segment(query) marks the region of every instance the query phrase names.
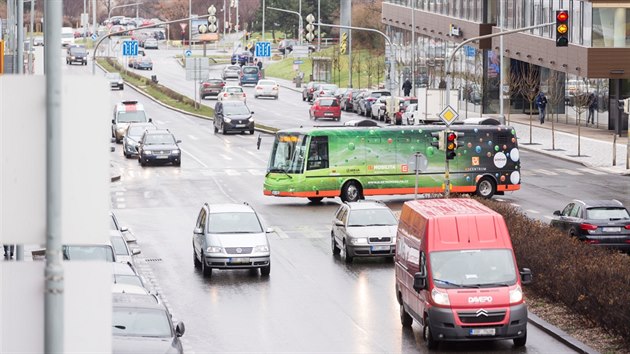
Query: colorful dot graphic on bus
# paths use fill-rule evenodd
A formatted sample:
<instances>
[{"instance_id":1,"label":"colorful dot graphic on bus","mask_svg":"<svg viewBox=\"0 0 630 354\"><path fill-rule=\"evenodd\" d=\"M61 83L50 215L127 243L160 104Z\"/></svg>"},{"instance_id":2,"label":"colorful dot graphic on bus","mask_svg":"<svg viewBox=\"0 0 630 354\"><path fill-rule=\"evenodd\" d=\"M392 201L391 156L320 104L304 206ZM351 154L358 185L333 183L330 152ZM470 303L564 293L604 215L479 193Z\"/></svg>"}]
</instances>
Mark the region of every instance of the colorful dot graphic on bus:
<instances>
[{"instance_id":1,"label":"colorful dot graphic on bus","mask_svg":"<svg viewBox=\"0 0 630 354\"><path fill-rule=\"evenodd\" d=\"M481 154L482 150L481 146L476 146L475 148L475 152L479 154L480 152Z\"/></svg>"},{"instance_id":2,"label":"colorful dot graphic on bus","mask_svg":"<svg viewBox=\"0 0 630 354\"><path fill-rule=\"evenodd\" d=\"M351 151L355 150L355 144L353 143L349 143L348 145L348 149Z\"/></svg>"}]
</instances>

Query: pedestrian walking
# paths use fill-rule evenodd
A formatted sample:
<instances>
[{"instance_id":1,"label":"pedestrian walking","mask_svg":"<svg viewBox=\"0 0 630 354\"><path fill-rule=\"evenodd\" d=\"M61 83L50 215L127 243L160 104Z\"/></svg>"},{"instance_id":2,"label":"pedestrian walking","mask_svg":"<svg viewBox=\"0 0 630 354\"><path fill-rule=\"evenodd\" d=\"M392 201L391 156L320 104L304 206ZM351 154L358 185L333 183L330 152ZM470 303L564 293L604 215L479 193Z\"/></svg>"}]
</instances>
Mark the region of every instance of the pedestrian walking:
<instances>
[{"instance_id":1,"label":"pedestrian walking","mask_svg":"<svg viewBox=\"0 0 630 354\"><path fill-rule=\"evenodd\" d=\"M263 65L262 60L258 60L257 65L260 71L261 70L262 70Z\"/></svg>"},{"instance_id":2,"label":"pedestrian walking","mask_svg":"<svg viewBox=\"0 0 630 354\"><path fill-rule=\"evenodd\" d=\"M411 81L408 79L407 78L403 84L402 88L404 93L404 96L409 96L412 86Z\"/></svg>"},{"instance_id":3,"label":"pedestrian walking","mask_svg":"<svg viewBox=\"0 0 630 354\"><path fill-rule=\"evenodd\" d=\"M539 113L540 124L544 124L545 116L545 112L547 103L547 99L543 91L540 91L536 97L536 98L535 102L537 107L538 107Z\"/></svg>"},{"instance_id":4,"label":"pedestrian walking","mask_svg":"<svg viewBox=\"0 0 630 354\"><path fill-rule=\"evenodd\" d=\"M588 105L588 113L586 125L587 124L588 126L589 122L594 125L594 113L597 108L597 97L593 94L595 93L591 93L589 94Z\"/></svg>"}]
</instances>

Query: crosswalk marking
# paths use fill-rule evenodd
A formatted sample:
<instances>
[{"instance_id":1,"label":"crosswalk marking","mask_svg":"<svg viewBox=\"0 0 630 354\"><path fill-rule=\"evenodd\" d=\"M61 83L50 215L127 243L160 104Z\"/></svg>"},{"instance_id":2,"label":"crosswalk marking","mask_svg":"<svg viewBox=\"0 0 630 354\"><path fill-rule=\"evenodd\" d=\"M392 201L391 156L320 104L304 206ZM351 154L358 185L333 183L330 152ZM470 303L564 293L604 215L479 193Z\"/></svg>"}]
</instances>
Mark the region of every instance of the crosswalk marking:
<instances>
[{"instance_id":1,"label":"crosswalk marking","mask_svg":"<svg viewBox=\"0 0 630 354\"><path fill-rule=\"evenodd\" d=\"M558 168L557 168L554 170L563 173L564 173L575 176L579 176L583 175L583 173L576 171L568 169Z\"/></svg>"},{"instance_id":2,"label":"crosswalk marking","mask_svg":"<svg viewBox=\"0 0 630 354\"><path fill-rule=\"evenodd\" d=\"M220 154L221 157L226 160L232 160L232 159L231 157L224 154Z\"/></svg>"},{"instance_id":3,"label":"crosswalk marking","mask_svg":"<svg viewBox=\"0 0 630 354\"><path fill-rule=\"evenodd\" d=\"M526 177L543 175L550 176L556 176L560 174L564 174L574 176L583 176L586 172L586 174L599 175L606 175L607 173L595 169L584 167L573 169L557 168L553 169L553 171L545 169L536 169L530 170L526 169L520 171L522 176Z\"/></svg>"},{"instance_id":4,"label":"crosswalk marking","mask_svg":"<svg viewBox=\"0 0 630 354\"><path fill-rule=\"evenodd\" d=\"M191 140L195 140L195 141L199 139L193 135L188 135L188 136Z\"/></svg>"},{"instance_id":5,"label":"crosswalk marking","mask_svg":"<svg viewBox=\"0 0 630 354\"><path fill-rule=\"evenodd\" d=\"M537 172L546 175L553 176L557 176L558 174L554 172L543 169L535 169L534 172Z\"/></svg>"},{"instance_id":6,"label":"crosswalk marking","mask_svg":"<svg viewBox=\"0 0 630 354\"><path fill-rule=\"evenodd\" d=\"M262 170L250 169L246 170L252 175L257 176L261 176L265 174L266 173Z\"/></svg>"},{"instance_id":7,"label":"crosswalk marking","mask_svg":"<svg viewBox=\"0 0 630 354\"><path fill-rule=\"evenodd\" d=\"M605 175L608 173L604 172L589 168L578 168L578 170L589 173L595 175Z\"/></svg>"},{"instance_id":8,"label":"crosswalk marking","mask_svg":"<svg viewBox=\"0 0 630 354\"><path fill-rule=\"evenodd\" d=\"M225 172L228 176L239 176L240 174L241 173L237 171L232 169L226 169Z\"/></svg>"},{"instance_id":9,"label":"crosswalk marking","mask_svg":"<svg viewBox=\"0 0 630 354\"><path fill-rule=\"evenodd\" d=\"M282 229L278 227L273 227L274 231L278 236L279 238L284 239L289 239L289 237Z\"/></svg>"}]
</instances>

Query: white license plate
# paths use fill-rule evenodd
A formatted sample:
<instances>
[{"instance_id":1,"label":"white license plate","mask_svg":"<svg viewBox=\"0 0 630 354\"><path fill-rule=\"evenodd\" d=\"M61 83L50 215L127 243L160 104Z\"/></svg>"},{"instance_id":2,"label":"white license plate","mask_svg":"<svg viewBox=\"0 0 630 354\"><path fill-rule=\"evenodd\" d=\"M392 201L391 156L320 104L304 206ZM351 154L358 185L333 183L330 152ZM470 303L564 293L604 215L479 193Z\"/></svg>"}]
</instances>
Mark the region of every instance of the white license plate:
<instances>
[{"instance_id":1,"label":"white license plate","mask_svg":"<svg viewBox=\"0 0 630 354\"><path fill-rule=\"evenodd\" d=\"M160 159L168 159L168 156L158 156L155 158Z\"/></svg>"},{"instance_id":2,"label":"white license plate","mask_svg":"<svg viewBox=\"0 0 630 354\"><path fill-rule=\"evenodd\" d=\"M274 195L278 195L281 193L278 191L272 191L271 194Z\"/></svg>"},{"instance_id":3,"label":"white license plate","mask_svg":"<svg viewBox=\"0 0 630 354\"><path fill-rule=\"evenodd\" d=\"M238 124L236 125L235 126L235 127L240 128L242 128L246 126L245 124Z\"/></svg>"},{"instance_id":4,"label":"white license plate","mask_svg":"<svg viewBox=\"0 0 630 354\"><path fill-rule=\"evenodd\" d=\"M231 258L230 261L230 263L237 264L243 264L250 263L250 259L248 258Z\"/></svg>"},{"instance_id":5,"label":"white license plate","mask_svg":"<svg viewBox=\"0 0 630 354\"><path fill-rule=\"evenodd\" d=\"M371 250L374 251L386 251L390 250L390 246L386 245L379 245L375 246L371 246Z\"/></svg>"},{"instance_id":6,"label":"white license plate","mask_svg":"<svg viewBox=\"0 0 630 354\"><path fill-rule=\"evenodd\" d=\"M474 336L494 336L496 332L496 329L494 328L479 328L477 329L470 329L469 331L469 335Z\"/></svg>"},{"instance_id":7,"label":"white license plate","mask_svg":"<svg viewBox=\"0 0 630 354\"><path fill-rule=\"evenodd\" d=\"M620 232L621 230L621 228L619 227L603 227L603 232Z\"/></svg>"},{"instance_id":8,"label":"white license plate","mask_svg":"<svg viewBox=\"0 0 630 354\"><path fill-rule=\"evenodd\" d=\"M327 112L326 111L325 116L333 116L333 113L329 113Z\"/></svg>"}]
</instances>

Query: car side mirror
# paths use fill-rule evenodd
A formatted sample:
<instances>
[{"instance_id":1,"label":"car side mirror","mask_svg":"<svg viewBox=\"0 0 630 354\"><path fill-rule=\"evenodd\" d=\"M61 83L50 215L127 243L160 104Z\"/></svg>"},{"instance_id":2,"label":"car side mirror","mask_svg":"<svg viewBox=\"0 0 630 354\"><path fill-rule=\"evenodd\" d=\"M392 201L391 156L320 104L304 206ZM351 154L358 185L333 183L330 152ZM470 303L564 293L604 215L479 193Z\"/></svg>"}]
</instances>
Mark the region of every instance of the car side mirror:
<instances>
[{"instance_id":1,"label":"car side mirror","mask_svg":"<svg viewBox=\"0 0 630 354\"><path fill-rule=\"evenodd\" d=\"M266 233L274 233L275 231L273 228L269 227L266 229Z\"/></svg>"},{"instance_id":2,"label":"car side mirror","mask_svg":"<svg viewBox=\"0 0 630 354\"><path fill-rule=\"evenodd\" d=\"M336 219L335 220L335 225L338 226L343 227L344 225L343 221Z\"/></svg>"},{"instance_id":3,"label":"car side mirror","mask_svg":"<svg viewBox=\"0 0 630 354\"><path fill-rule=\"evenodd\" d=\"M134 248L130 251L132 251L132 255L135 255L133 256L141 254L141 250L138 248Z\"/></svg>"},{"instance_id":4,"label":"car side mirror","mask_svg":"<svg viewBox=\"0 0 630 354\"><path fill-rule=\"evenodd\" d=\"M426 275L423 274L419 272L414 274L414 278L413 287L416 292L420 292L420 290L426 289L427 285L426 280Z\"/></svg>"},{"instance_id":5,"label":"car side mirror","mask_svg":"<svg viewBox=\"0 0 630 354\"><path fill-rule=\"evenodd\" d=\"M561 216L561 212L558 210L557 210L553 212L553 215L557 216Z\"/></svg>"},{"instance_id":6,"label":"car side mirror","mask_svg":"<svg viewBox=\"0 0 630 354\"><path fill-rule=\"evenodd\" d=\"M112 119L112 124L116 124L115 119Z\"/></svg>"},{"instance_id":7,"label":"car side mirror","mask_svg":"<svg viewBox=\"0 0 630 354\"><path fill-rule=\"evenodd\" d=\"M181 321L179 322L178 322L175 328L176 335L177 337L181 337L184 335L185 331L185 326L183 322Z\"/></svg>"},{"instance_id":8,"label":"car side mirror","mask_svg":"<svg viewBox=\"0 0 630 354\"><path fill-rule=\"evenodd\" d=\"M251 114L254 114L254 111L250 111Z\"/></svg>"},{"instance_id":9,"label":"car side mirror","mask_svg":"<svg viewBox=\"0 0 630 354\"><path fill-rule=\"evenodd\" d=\"M193 233L196 234L203 234L202 228L200 228L198 227L194 229Z\"/></svg>"},{"instance_id":10,"label":"car side mirror","mask_svg":"<svg viewBox=\"0 0 630 354\"><path fill-rule=\"evenodd\" d=\"M120 230L120 232L125 232L129 231L128 227L121 227Z\"/></svg>"},{"instance_id":11,"label":"car side mirror","mask_svg":"<svg viewBox=\"0 0 630 354\"><path fill-rule=\"evenodd\" d=\"M181 140L177 140L176 143L178 144L182 142Z\"/></svg>"},{"instance_id":12,"label":"car side mirror","mask_svg":"<svg viewBox=\"0 0 630 354\"><path fill-rule=\"evenodd\" d=\"M152 122L152 118L150 118L149 117L148 122Z\"/></svg>"},{"instance_id":13,"label":"car side mirror","mask_svg":"<svg viewBox=\"0 0 630 354\"><path fill-rule=\"evenodd\" d=\"M532 282L533 278L533 276L531 270L528 268L523 268L520 272L521 279L521 283L524 285L530 284Z\"/></svg>"}]
</instances>

